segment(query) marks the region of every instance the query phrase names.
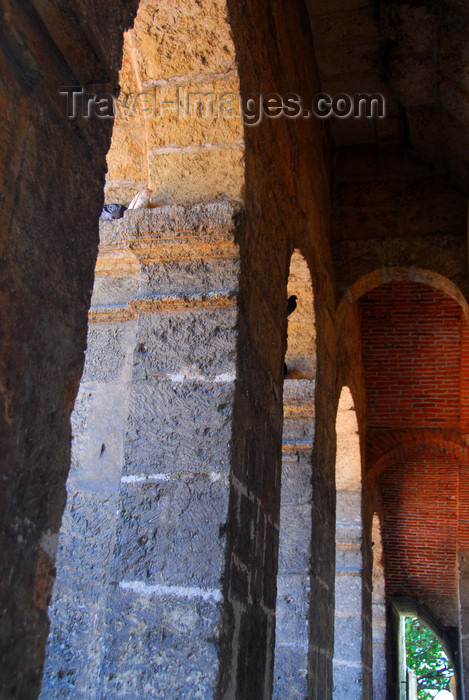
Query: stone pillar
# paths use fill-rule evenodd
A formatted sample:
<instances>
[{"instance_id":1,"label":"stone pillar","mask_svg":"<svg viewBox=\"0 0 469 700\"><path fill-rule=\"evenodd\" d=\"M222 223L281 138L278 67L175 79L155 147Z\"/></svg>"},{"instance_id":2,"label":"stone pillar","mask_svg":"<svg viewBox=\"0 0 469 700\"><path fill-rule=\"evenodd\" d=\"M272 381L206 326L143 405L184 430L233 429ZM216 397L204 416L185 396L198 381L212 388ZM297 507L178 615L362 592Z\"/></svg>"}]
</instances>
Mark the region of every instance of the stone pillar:
<instances>
[{"instance_id":1,"label":"stone pillar","mask_svg":"<svg viewBox=\"0 0 469 700\"><path fill-rule=\"evenodd\" d=\"M127 304L138 291L140 265L130 249L125 247L119 234L113 242L114 230L108 225L101 230L101 246L96 268L94 289L90 313L85 366L71 419L73 436L71 467L67 484L67 503L62 522L56 563L57 573L49 614L51 621L42 686L41 698L97 697L99 668L105 622L106 599L111 585L111 567L117 520L118 497L124 459L124 446L134 354L136 343L137 315Z\"/></svg>"},{"instance_id":2,"label":"stone pillar","mask_svg":"<svg viewBox=\"0 0 469 700\"><path fill-rule=\"evenodd\" d=\"M337 442L336 471L336 569L334 655L333 662L334 683L333 700L359 700L362 696L363 665L362 656L362 598L363 594L362 530L362 508L360 447L358 436L358 426L351 393L347 386L342 391L338 407L336 424Z\"/></svg>"},{"instance_id":3,"label":"stone pillar","mask_svg":"<svg viewBox=\"0 0 469 700\"><path fill-rule=\"evenodd\" d=\"M238 249L234 241L233 209L226 202L194 207L167 207L126 213L124 219L101 226L101 252L91 317L99 322L90 331L87 364L95 373L86 375L75 417L76 467L69 485L69 501L62 534L54 608L55 619L49 644L48 672L43 687L44 697L64 697L64 689L78 697L212 697L216 685L231 459L232 416L236 373ZM116 298L116 289L127 298L124 304ZM134 274L121 275L121 270L130 266Z\"/></svg>"},{"instance_id":4,"label":"stone pillar","mask_svg":"<svg viewBox=\"0 0 469 700\"><path fill-rule=\"evenodd\" d=\"M461 700L469 697L469 552L461 550L458 554L457 568L458 576L458 594L459 628L460 655L462 686L460 689Z\"/></svg>"},{"instance_id":5,"label":"stone pillar","mask_svg":"<svg viewBox=\"0 0 469 700\"><path fill-rule=\"evenodd\" d=\"M309 607L311 555L310 548L312 515L311 511L312 485L311 455L314 441L314 379L286 379L284 383L284 417L279 546L279 559L277 583L276 630L273 697L277 700L307 697L308 627L308 611Z\"/></svg>"},{"instance_id":6,"label":"stone pillar","mask_svg":"<svg viewBox=\"0 0 469 700\"><path fill-rule=\"evenodd\" d=\"M381 531L378 515L374 513L372 527L373 559L372 584L372 623L373 645L373 698L386 698L386 617L385 584Z\"/></svg>"}]
</instances>

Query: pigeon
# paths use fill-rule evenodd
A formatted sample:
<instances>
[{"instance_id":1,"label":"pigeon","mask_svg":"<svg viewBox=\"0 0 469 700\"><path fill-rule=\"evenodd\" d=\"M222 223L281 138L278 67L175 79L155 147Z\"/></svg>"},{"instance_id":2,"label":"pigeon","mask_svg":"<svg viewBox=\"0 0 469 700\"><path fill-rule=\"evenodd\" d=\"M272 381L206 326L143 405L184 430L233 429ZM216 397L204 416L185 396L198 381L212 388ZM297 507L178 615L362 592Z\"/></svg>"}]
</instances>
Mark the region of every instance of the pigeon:
<instances>
[{"instance_id":1,"label":"pigeon","mask_svg":"<svg viewBox=\"0 0 469 700\"><path fill-rule=\"evenodd\" d=\"M287 305L287 314L286 312L287 318L297 307L297 297L296 295L292 295L288 298Z\"/></svg>"},{"instance_id":2,"label":"pigeon","mask_svg":"<svg viewBox=\"0 0 469 700\"><path fill-rule=\"evenodd\" d=\"M112 220L122 218L126 209L125 205L113 203L111 204L105 204L101 213L100 218L106 220Z\"/></svg>"}]
</instances>

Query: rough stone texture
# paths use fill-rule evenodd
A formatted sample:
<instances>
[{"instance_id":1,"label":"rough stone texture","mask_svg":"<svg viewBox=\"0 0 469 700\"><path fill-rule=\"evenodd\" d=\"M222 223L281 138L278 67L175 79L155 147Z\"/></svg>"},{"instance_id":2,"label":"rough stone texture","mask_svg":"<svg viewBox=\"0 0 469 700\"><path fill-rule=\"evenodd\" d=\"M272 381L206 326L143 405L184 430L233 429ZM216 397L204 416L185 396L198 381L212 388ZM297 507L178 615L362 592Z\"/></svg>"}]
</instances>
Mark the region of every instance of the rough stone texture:
<instances>
[{"instance_id":1,"label":"rough stone texture","mask_svg":"<svg viewBox=\"0 0 469 700\"><path fill-rule=\"evenodd\" d=\"M375 512L372 522L372 545L373 549L372 592L372 624L373 646L373 697L380 698L386 698L386 610L385 587L385 577L381 531L379 517Z\"/></svg>"},{"instance_id":2,"label":"rough stone texture","mask_svg":"<svg viewBox=\"0 0 469 700\"><path fill-rule=\"evenodd\" d=\"M121 58L122 30L131 23L137 3L116 1L110 14L105 3L94 3L85 22L82 15L85 3L76 3L78 18L62 4L4 2L1 11L0 91L2 143L0 161L1 195L1 315L0 384L2 465L1 526L1 603L3 623L0 634L0 696L7 698L28 698L38 695L48 623L45 607L49 597L44 572L52 582L54 552L49 552L49 565L45 569L41 541L57 534L65 502L65 482L70 460L70 413L77 392L86 340L86 322L98 242L98 217L102 206L106 151L110 143L112 122L97 122L92 127L81 119L73 123L65 118L63 97L58 94L59 86L95 80L116 82ZM98 22L102 29L99 33L89 28Z\"/></svg>"},{"instance_id":3,"label":"rough stone texture","mask_svg":"<svg viewBox=\"0 0 469 700\"><path fill-rule=\"evenodd\" d=\"M316 332L314 322L314 301L311 277L306 260L299 251L295 250L291 258L287 291L288 297L296 295L296 310L288 317L287 347L285 358L289 378L314 378L316 373L316 353L315 348Z\"/></svg>"},{"instance_id":4,"label":"rough stone texture","mask_svg":"<svg viewBox=\"0 0 469 700\"><path fill-rule=\"evenodd\" d=\"M361 454L357 419L352 394L346 385L341 392L337 411L336 426L337 441L336 456L336 567L334 652L334 698L362 698L362 682L367 675L363 665L365 632L362 607L364 579L362 548L362 498L361 479L362 473Z\"/></svg>"},{"instance_id":5,"label":"rough stone texture","mask_svg":"<svg viewBox=\"0 0 469 700\"><path fill-rule=\"evenodd\" d=\"M121 92L117 105L112 145L108 155L108 174L106 186L106 200L128 204L134 195L147 184L153 190L152 201L159 204L190 203L197 201L210 201L223 195L241 201L244 182L243 124L239 108L239 86L233 41L227 16L226 0L203 2L184 0L176 5L168 1L141 0L133 28L125 34L123 65L119 76ZM222 103L229 99L233 100L231 113Z\"/></svg>"},{"instance_id":6,"label":"rough stone texture","mask_svg":"<svg viewBox=\"0 0 469 700\"><path fill-rule=\"evenodd\" d=\"M90 317L98 321L90 326L86 364L74 417L74 467L68 483L69 501L62 527L58 577L54 595L54 619L42 692L44 698L71 695L99 698L112 694L122 697L166 693L173 697L206 697L212 693L217 675L217 647L228 500L236 350L237 310L233 304L237 289L237 262L233 237L233 210L227 203L193 210L164 208L144 214L128 213L124 221L102 226L102 257L97 267L97 281ZM105 284L114 269L109 259L122 260L127 247L133 251L141 266L130 265L127 277L112 278L114 285ZM111 323L107 319L111 309L130 308L135 301L137 313ZM191 262L200 275L185 275L187 238L191 239ZM167 308L176 294L192 303L190 308ZM159 275L168 259L174 267L174 276ZM229 294L231 307L219 309L217 305ZM148 283L148 279L159 279L156 292ZM163 249L165 261L154 255ZM179 224L171 237L171 225Z\"/></svg>"},{"instance_id":7,"label":"rough stone texture","mask_svg":"<svg viewBox=\"0 0 469 700\"><path fill-rule=\"evenodd\" d=\"M124 452L124 439L136 333L135 323L118 321L112 324L107 321L90 326L85 366L79 392L72 417L73 439L71 472L67 484L68 498L61 529L57 561L58 572L50 612L52 622L42 687L41 697L94 697L100 654L100 642L104 630L106 593L112 579L111 566L116 527L116 513Z\"/></svg>"},{"instance_id":8,"label":"rough stone texture","mask_svg":"<svg viewBox=\"0 0 469 700\"><path fill-rule=\"evenodd\" d=\"M277 699L307 697L308 623L311 559L310 543L311 523L312 481L311 458L314 441L314 380L293 380L287 378L284 382L284 419L280 514L279 555L277 582L274 677L272 697ZM303 304L313 302L312 289ZM294 285L287 292L301 292ZM309 347L309 356L313 355L313 364L316 358ZM295 341L295 335L291 333L290 338Z\"/></svg>"},{"instance_id":9,"label":"rough stone texture","mask_svg":"<svg viewBox=\"0 0 469 700\"><path fill-rule=\"evenodd\" d=\"M334 447L330 426L333 422L331 400L336 348L332 318L334 313L331 260L323 242L328 236L327 176L323 164L320 124L306 121L265 120L255 129L246 129L246 169L245 212L240 221L241 270L240 303L248 311L246 320L240 326L239 366L240 390L235 408L247 428L235 445L234 474L254 493L257 517L266 512L278 528L282 410L280 404L285 334L286 283L291 252L299 247L311 271L315 297L318 365L322 368L323 378L316 388L316 432L312 482L316 495L312 513L313 551L310 617L311 642L308 663L310 697L327 698L331 692L333 631L330 615L333 603L334 557L333 537L335 517L333 491ZM272 90L301 92L307 100L317 88L313 55L309 52L310 38L305 11L300 3L276 3L269 8L259 1L244 7L235 2L229 4L239 66L241 92L258 90L264 94ZM262 562L266 562L269 579L276 578L276 559L260 554L269 550L269 544L260 541L259 555L250 571L252 601L246 609L258 612L258 590L255 584ZM246 674L243 686L246 696L259 697L271 695L272 652L267 660L269 670L260 692L257 673ZM227 589L227 630L239 629L242 612ZM221 677L220 694L234 695L236 684L234 670ZM252 647L263 645L266 626L270 635L272 627L267 611L261 615L266 619L251 641ZM262 448L261 453L255 453L249 445L253 438ZM308 174L313 163L319 176L313 180ZM229 560L229 567L236 570L238 565L233 555ZM267 154L272 149L279 155L273 162ZM265 199L270 205L262 212L260 202ZM286 62L280 59L279 53L290 56ZM254 47L262 48L262 60ZM221 653L229 653L229 641Z\"/></svg>"},{"instance_id":10,"label":"rough stone texture","mask_svg":"<svg viewBox=\"0 0 469 700\"><path fill-rule=\"evenodd\" d=\"M189 602L169 596L154 597L144 593L136 594L132 591L118 590L109 594L106 612L106 631L103 641L102 660L98 682L99 692L97 697L157 697L206 698L211 696L216 678L218 622L220 613L218 605L210 602L196 601Z\"/></svg>"}]
</instances>

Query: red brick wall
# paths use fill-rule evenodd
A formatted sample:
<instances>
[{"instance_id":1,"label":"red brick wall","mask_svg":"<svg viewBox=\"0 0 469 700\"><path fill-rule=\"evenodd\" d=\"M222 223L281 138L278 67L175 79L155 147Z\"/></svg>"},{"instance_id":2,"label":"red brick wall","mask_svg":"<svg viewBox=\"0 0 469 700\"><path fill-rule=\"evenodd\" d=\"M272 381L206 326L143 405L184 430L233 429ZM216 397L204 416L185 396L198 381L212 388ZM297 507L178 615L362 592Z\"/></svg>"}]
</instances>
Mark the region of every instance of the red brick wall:
<instances>
[{"instance_id":1,"label":"red brick wall","mask_svg":"<svg viewBox=\"0 0 469 700\"><path fill-rule=\"evenodd\" d=\"M393 282L384 285L366 294L361 301L363 352L368 403L368 424L370 428L435 427L459 427L460 409L459 383L460 367L460 307L455 301L440 291L418 283L402 282Z\"/></svg>"},{"instance_id":2,"label":"red brick wall","mask_svg":"<svg viewBox=\"0 0 469 700\"><path fill-rule=\"evenodd\" d=\"M431 594L456 594L455 562L457 549L467 549L469 545L469 470L466 447L459 436L469 432L469 327L458 304L443 292L418 283L392 281L370 292L360 300L364 366L367 389L368 420L367 467L377 477L383 505L383 540L388 594L422 595Z\"/></svg>"},{"instance_id":3,"label":"red brick wall","mask_svg":"<svg viewBox=\"0 0 469 700\"><path fill-rule=\"evenodd\" d=\"M455 560L457 547L458 485L458 474L459 466L457 460L440 454L425 454L416 456L389 466L379 479L382 494L383 514L383 540L388 594L422 595L429 594L456 594Z\"/></svg>"}]
</instances>

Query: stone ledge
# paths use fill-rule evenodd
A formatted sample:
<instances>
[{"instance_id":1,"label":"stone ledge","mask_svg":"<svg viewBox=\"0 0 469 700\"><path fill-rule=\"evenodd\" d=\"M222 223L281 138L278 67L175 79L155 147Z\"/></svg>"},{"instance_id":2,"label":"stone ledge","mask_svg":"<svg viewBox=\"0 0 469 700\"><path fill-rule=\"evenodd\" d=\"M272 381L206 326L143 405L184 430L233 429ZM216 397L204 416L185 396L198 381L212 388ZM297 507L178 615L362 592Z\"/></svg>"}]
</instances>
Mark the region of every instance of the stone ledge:
<instances>
[{"instance_id":1,"label":"stone ledge","mask_svg":"<svg viewBox=\"0 0 469 700\"><path fill-rule=\"evenodd\" d=\"M207 204L183 205L165 205L152 208L146 208L126 211L122 219L111 221L100 220L99 224L101 245L120 245L131 239L151 236L157 238L166 236L170 232L173 236L225 231L231 231L235 229L235 219L240 210L240 204L226 200L218 200Z\"/></svg>"}]
</instances>

